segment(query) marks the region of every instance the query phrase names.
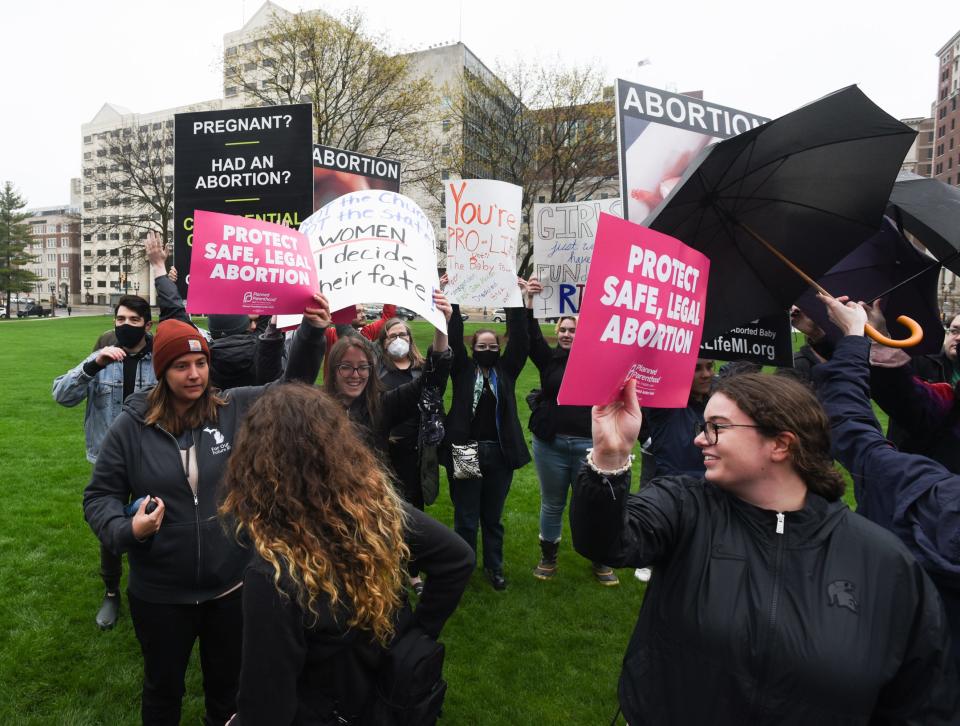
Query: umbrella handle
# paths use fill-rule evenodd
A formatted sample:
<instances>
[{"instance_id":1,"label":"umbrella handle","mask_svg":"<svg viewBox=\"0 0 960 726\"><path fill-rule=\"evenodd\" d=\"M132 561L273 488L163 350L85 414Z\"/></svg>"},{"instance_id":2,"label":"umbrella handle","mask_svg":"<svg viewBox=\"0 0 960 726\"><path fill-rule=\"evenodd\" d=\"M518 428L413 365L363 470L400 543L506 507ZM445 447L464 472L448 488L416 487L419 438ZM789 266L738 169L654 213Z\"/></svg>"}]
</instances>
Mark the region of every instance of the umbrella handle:
<instances>
[{"instance_id":1,"label":"umbrella handle","mask_svg":"<svg viewBox=\"0 0 960 726\"><path fill-rule=\"evenodd\" d=\"M923 338L923 331L921 326L913 319L905 315L897 317L897 321L909 329L910 333L909 337L900 340L896 340L884 335L868 324L865 327L865 334L873 340L885 346L893 348L906 348L915 346L921 342Z\"/></svg>"}]
</instances>

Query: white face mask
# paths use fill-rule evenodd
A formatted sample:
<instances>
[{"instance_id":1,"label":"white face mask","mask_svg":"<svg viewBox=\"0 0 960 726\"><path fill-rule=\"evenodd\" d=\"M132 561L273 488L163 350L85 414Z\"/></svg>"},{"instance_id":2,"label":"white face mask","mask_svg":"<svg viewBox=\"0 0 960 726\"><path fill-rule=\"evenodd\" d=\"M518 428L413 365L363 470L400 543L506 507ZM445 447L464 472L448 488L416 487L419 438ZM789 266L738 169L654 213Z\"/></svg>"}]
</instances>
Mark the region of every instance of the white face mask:
<instances>
[{"instance_id":1,"label":"white face mask","mask_svg":"<svg viewBox=\"0 0 960 726\"><path fill-rule=\"evenodd\" d=\"M407 340L400 338L396 338L391 341L387 347L387 351L390 356L397 359L405 357L408 353L410 349L410 345Z\"/></svg>"}]
</instances>

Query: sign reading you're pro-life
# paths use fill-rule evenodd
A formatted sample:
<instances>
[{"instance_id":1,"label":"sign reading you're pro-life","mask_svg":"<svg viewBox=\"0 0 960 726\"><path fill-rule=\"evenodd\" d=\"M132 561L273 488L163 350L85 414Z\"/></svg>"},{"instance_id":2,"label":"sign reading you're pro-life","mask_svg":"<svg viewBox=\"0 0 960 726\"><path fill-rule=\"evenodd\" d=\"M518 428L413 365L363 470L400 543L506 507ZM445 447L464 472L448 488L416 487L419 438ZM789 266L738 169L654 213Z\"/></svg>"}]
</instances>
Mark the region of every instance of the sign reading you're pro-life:
<instances>
[{"instance_id":1,"label":"sign reading you're pro-life","mask_svg":"<svg viewBox=\"0 0 960 726\"><path fill-rule=\"evenodd\" d=\"M462 304L495 307L520 307L523 303L517 283L516 266L517 247L522 217L521 210L522 188L502 181L473 179L450 181L445 184L447 239L447 271L449 282L446 292L451 301Z\"/></svg>"},{"instance_id":2,"label":"sign reading you're pro-life","mask_svg":"<svg viewBox=\"0 0 960 726\"><path fill-rule=\"evenodd\" d=\"M674 238L603 213L599 222L594 253L581 309L577 332L558 397L560 405L602 405L615 400L627 379L636 378L638 395L641 405L664 408L686 406L700 343L710 260Z\"/></svg>"}]
</instances>

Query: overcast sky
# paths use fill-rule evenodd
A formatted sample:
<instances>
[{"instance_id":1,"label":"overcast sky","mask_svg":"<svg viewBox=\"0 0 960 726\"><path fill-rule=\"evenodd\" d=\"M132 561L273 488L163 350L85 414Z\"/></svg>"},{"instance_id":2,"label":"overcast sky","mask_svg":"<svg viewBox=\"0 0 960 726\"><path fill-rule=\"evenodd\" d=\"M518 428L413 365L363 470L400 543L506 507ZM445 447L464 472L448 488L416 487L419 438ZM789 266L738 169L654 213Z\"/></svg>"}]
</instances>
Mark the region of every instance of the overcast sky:
<instances>
[{"instance_id":1,"label":"overcast sky","mask_svg":"<svg viewBox=\"0 0 960 726\"><path fill-rule=\"evenodd\" d=\"M841 0L797 2L691 0L566 2L536 0L424 1L375 0L302 4L281 0L277 4L291 11L320 7L334 13L353 5L364 9L375 28L388 32L395 47L410 49L461 39L491 68L520 56L534 60L600 63L608 75L681 92L702 89L707 100L772 118L848 84L858 84L874 101L897 118L929 115L936 88L938 63L935 54L960 28L960 1L934 5L874 0ZM220 97L222 34L239 29L262 4L251 0L89 0L72 3L32 0L4 6L0 13L4 103L0 118L0 180L12 180L33 207L61 204L69 201L69 177L80 175L81 124L90 121L105 101L143 113Z\"/></svg>"}]
</instances>

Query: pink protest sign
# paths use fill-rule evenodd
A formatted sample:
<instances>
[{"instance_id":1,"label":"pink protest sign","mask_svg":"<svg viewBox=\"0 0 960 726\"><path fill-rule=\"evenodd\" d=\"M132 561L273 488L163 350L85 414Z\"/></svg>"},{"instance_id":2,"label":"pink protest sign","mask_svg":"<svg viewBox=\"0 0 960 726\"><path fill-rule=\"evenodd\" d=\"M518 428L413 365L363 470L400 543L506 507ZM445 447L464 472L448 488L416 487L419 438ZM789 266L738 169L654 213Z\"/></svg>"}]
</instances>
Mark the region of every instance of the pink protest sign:
<instances>
[{"instance_id":1,"label":"pink protest sign","mask_svg":"<svg viewBox=\"0 0 960 726\"><path fill-rule=\"evenodd\" d=\"M686 407L700 345L709 266L709 259L674 238L607 214L601 214L574 343L557 400L561 405L601 405L615 400L627 379L635 377L640 405L663 408Z\"/></svg>"},{"instance_id":2,"label":"pink protest sign","mask_svg":"<svg viewBox=\"0 0 960 726\"><path fill-rule=\"evenodd\" d=\"M276 314L301 313L319 287L314 259L306 236L286 226L232 215L195 210L195 214L187 309L191 313L218 314Z\"/></svg>"}]
</instances>

